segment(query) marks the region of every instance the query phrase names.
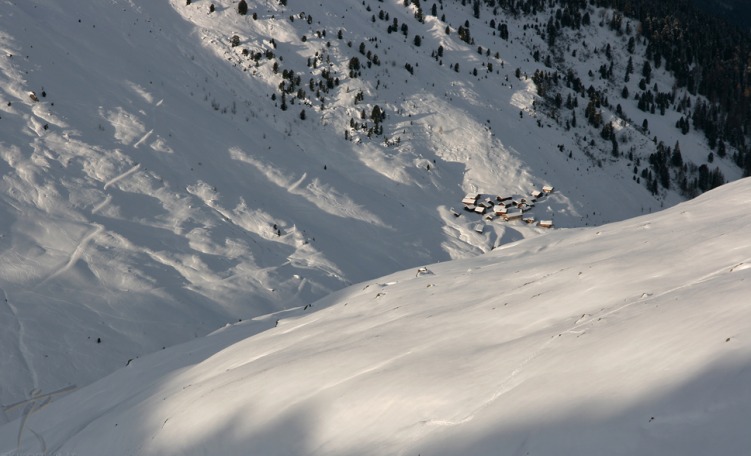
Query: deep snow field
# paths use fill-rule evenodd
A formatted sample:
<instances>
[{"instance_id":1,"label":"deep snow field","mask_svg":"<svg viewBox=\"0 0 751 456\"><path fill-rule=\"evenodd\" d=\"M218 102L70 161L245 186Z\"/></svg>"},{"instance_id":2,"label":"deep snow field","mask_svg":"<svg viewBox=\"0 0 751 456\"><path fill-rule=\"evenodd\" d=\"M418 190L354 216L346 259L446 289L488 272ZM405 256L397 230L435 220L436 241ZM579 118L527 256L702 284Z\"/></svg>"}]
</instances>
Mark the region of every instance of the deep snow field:
<instances>
[{"instance_id":1,"label":"deep snow field","mask_svg":"<svg viewBox=\"0 0 751 456\"><path fill-rule=\"evenodd\" d=\"M737 434L748 406L743 278L750 253L745 239L748 183L744 180L662 213L684 199L672 190L654 196L633 176L634 161L609 157L594 130L565 128L536 110L540 101L529 75L545 66L530 55L546 43L529 26L546 18L507 18L511 39L502 41L488 25L489 10L478 19L457 2L444 2L445 23L430 15L420 24L400 1L250 2L248 16L237 15L235 2L195 0L52 3L35 0L0 0L0 398L1 410L0 448L4 451L94 454L246 453L252 447L260 454L498 454L553 454L563 446L581 454L705 453L718 441L729 455L751 445ZM684 158L700 164L708 154L702 134L677 132L675 112L662 116L642 113L627 99L622 110L637 123L649 119L650 133L616 120L626 151L644 161L654 147L652 135L671 145L679 140ZM519 221L485 220L461 208L466 193L526 198L544 185L555 186L528 214L556 224L552 231ZM605 58L594 49L627 39L597 27L559 38L569 47L583 46L565 63L582 75ZM385 111L384 134L371 136L348 125L378 105ZM303 97L288 96L289 109L280 110L279 86L284 69L302 76ZM375 18L381 8L409 28L409 36L384 31L390 22ZM308 83L322 81L324 68L340 80L319 98ZM467 19L477 45L460 42L455 29ZM31 415L49 393L77 391ZM365 67L359 44L380 57L381 64ZM741 176L727 160L714 162L731 181ZM363 61L362 75L351 77L347 67L354 55ZM623 83L586 81L618 94ZM623 71L626 50L614 45L618 71ZM653 80L663 89L673 82L658 69ZM244 51L273 53L254 62ZM441 63L430 55L443 46Z\"/></svg>"},{"instance_id":2,"label":"deep snow field","mask_svg":"<svg viewBox=\"0 0 751 456\"><path fill-rule=\"evenodd\" d=\"M747 426L751 400L751 308L748 304L751 275L751 243L746 233L751 182L746 178L665 211L599 227L559 231L507 245L486 255L411 269L349 287L301 309L278 313L228 326L210 335L137 360L107 377L27 415L29 420L0 427L1 454L158 455L175 454L352 455L414 454L431 455L575 455L745 454L751 446ZM46 396L42 394L22 406L43 407Z\"/></svg>"}]
</instances>

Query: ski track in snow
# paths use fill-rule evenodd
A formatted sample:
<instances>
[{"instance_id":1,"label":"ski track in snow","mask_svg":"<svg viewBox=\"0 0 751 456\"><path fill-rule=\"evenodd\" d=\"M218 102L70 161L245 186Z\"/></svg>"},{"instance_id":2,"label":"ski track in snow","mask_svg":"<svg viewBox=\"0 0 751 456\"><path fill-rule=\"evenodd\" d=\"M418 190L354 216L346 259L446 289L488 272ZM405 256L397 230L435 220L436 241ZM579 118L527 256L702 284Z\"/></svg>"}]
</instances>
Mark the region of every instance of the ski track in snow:
<instances>
[{"instance_id":1,"label":"ski track in snow","mask_svg":"<svg viewBox=\"0 0 751 456\"><path fill-rule=\"evenodd\" d=\"M5 303L13 317L13 319L16 325L18 337L18 342L17 346L21 360L22 360L31 378L32 384L32 389L37 389L39 384L37 375L32 365L28 354L29 352L26 348L24 340L25 334L25 328L18 317L18 314L14 306L10 300L5 289L1 289L3 297Z\"/></svg>"},{"instance_id":2,"label":"ski track in snow","mask_svg":"<svg viewBox=\"0 0 751 456\"><path fill-rule=\"evenodd\" d=\"M105 190L114 184L126 177L136 172L140 169L141 164L137 164L131 168L123 173L115 177L104 184L103 189Z\"/></svg>"},{"instance_id":3,"label":"ski track in snow","mask_svg":"<svg viewBox=\"0 0 751 456\"><path fill-rule=\"evenodd\" d=\"M323 392L331 389L383 368L404 357L409 355L414 351L408 350L403 353L398 354L390 358L361 369L355 373L322 386L319 388L302 397L297 402L301 402L311 397L314 397Z\"/></svg>"},{"instance_id":4,"label":"ski track in snow","mask_svg":"<svg viewBox=\"0 0 751 456\"><path fill-rule=\"evenodd\" d=\"M138 147L144 143L144 142L148 140L148 139L152 134L154 130L152 129L149 131L141 137L141 139L136 142L133 146L135 148L140 148Z\"/></svg>"},{"instance_id":5,"label":"ski track in snow","mask_svg":"<svg viewBox=\"0 0 751 456\"><path fill-rule=\"evenodd\" d=\"M91 214L95 214L105 207L110 203L112 199L112 195L107 195L107 196L102 202L98 204L91 210Z\"/></svg>"},{"instance_id":6,"label":"ski track in snow","mask_svg":"<svg viewBox=\"0 0 751 456\"><path fill-rule=\"evenodd\" d=\"M556 340L555 336L551 336L526 358L519 363L501 382L497 390L487 399L462 418L457 420L427 420L423 424L435 426L455 426L467 423L473 420L477 413L489 406L502 396L521 384L522 380L518 376L530 363L541 355L549 345L550 345Z\"/></svg>"},{"instance_id":7,"label":"ski track in snow","mask_svg":"<svg viewBox=\"0 0 751 456\"><path fill-rule=\"evenodd\" d=\"M470 422L478 412L490 405L503 395L510 391L521 383L521 379L514 380L529 364L541 355L545 350L562 336L568 334L574 334L578 335L583 332L578 330L585 326L589 326L607 317L618 313L636 304L652 300L705 282L722 274L731 273L739 269L744 269L743 266L751 260L751 257L730 267L724 267L706 274L690 282L663 291L657 294L649 294L602 313L584 318L580 318L569 328L561 332L555 331L535 350L526 358L502 381L498 390L489 398L460 420L428 420L425 424L437 426L454 426ZM537 279L529 283L536 282L541 279ZM547 275L541 278L546 279Z\"/></svg>"},{"instance_id":8,"label":"ski track in snow","mask_svg":"<svg viewBox=\"0 0 751 456\"><path fill-rule=\"evenodd\" d=\"M76 437L92 424L108 414L109 412L117 409L119 405L115 404L107 408L100 413L87 420L74 428L69 430L66 436L61 438L60 442L40 454L49 455L64 454L59 451L68 441Z\"/></svg>"},{"instance_id":9,"label":"ski track in snow","mask_svg":"<svg viewBox=\"0 0 751 456\"><path fill-rule=\"evenodd\" d=\"M656 299L676 292L684 289L693 287L708 281L723 274L731 273L739 269L744 269L741 266L751 260L751 257L739 263L735 263L730 267L725 266L714 271L708 273L692 281L668 289L655 294L650 293L646 291L638 298L607 311L590 316L590 318L579 318L572 327L560 333L561 335L566 334L579 334L582 332L577 332L581 327L586 326L610 316L618 313L636 304L642 303Z\"/></svg>"},{"instance_id":10,"label":"ski track in snow","mask_svg":"<svg viewBox=\"0 0 751 456\"><path fill-rule=\"evenodd\" d=\"M93 229L90 233L83 237L77 246L71 254L67 263L43 280L40 282L43 284L71 269L84 253L90 241L105 229L103 226L98 224L92 224Z\"/></svg>"},{"instance_id":11,"label":"ski track in snow","mask_svg":"<svg viewBox=\"0 0 751 456\"><path fill-rule=\"evenodd\" d=\"M302 176L295 182L289 186L287 190L290 192L292 192L298 188L305 180L307 178L307 174L305 171Z\"/></svg>"}]
</instances>

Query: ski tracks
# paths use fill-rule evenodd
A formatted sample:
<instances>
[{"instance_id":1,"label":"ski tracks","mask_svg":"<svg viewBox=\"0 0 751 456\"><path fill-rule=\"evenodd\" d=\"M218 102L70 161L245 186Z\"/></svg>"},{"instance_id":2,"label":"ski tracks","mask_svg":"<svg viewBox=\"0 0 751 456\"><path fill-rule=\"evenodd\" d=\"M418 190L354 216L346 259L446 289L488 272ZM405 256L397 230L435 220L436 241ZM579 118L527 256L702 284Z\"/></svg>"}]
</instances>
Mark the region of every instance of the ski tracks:
<instances>
[{"instance_id":1,"label":"ski tracks","mask_svg":"<svg viewBox=\"0 0 751 456\"><path fill-rule=\"evenodd\" d=\"M148 139L152 134L154 130L152 129L145 134L135 143L133 147L135 148L139 148L144 142L148 140Z\"/></svg>"},{"instance_id":2,"label":"ski tracks","mask_svg":"<svg viewBox=\"0 0 751 456\"><path fill-rule=\"evenodd\" d=\"M112 195L107 195L105 199L94 207L91 211L91 214L95 214L105 207L110 203L112 199Z\"/></svg>"},{"instance_id":3,"label":"ski tracks","mask_svg":"<svg viewBox=\"0 0 751 456\"><path fill-rule=\"evenodd\" d=\"M97 224L92 224L92 230L85 236L84 236L71 254L66 264L58 269L42 281L41 285L71 269L77 262L85 252L90 241L104 230L104 226Z\"/></svg>"},{"instance_id":4,"label":"ski tracks","mask_svg":"<svg viewBox=\"0 0 751 456\"><path fill-rule=\"evenodd\" d=\"M91 230L81 239L76 247L70 255L68 261L54 272L40 282L41 285L52 279L69 270L75 265L85 252L91 240L98 235L104 230L104 226L94 223L90 223ZM103 187L105 191L110 187L125 178L137 172L141 168L141 164L137 164L106 182ZM110 203L112 199L112 195L107 195L104 200L91 209L91 213L96 214Z\"/></svg>"},{"instance_id":5,"label":"ski tracks","mask_svg":"<svg viewBox=\"0 0 751 456\"><path fill-rule=\"evenodd\" d=\"M105 183L103 189L106 190L111 186L119 181L124 178L136 172L140 169L141 164L137 164L128 170Z\"/></svg>"},{"instance_id":6,"label":"ski tracks","mask_svg":"<svg viewBox=\"0 0 751 456\"><path fill-rule=\"evenodd\" d=\"M305 181L307 177L307 173L304 172L300 178L295 182L291 184L288 188L288 192L293 192Z\"/></svg>"},{"instance_id":7,"label":"ski tracks","mask_svg":"<svg viewBox=\"0 0 751 456\"><path fill-rule=\"evenodd\" d=\"M562 336L569 334L581 335L580 328L594 324L609 316L616 314L633 305L664 296L679 290L695 286L706 282L720 275L746 269L745 265L749 263L751 258L735 264L731 267L724 267L703 275L692 281L663 291L656 294L645 293L636 299L594 316L584 315L576 320L569 328L557 334L551 335L535 350L526 358L520 362L517 366L501 383L499 388L492 396L461 420L453 421L430 422L427 424L442 425L455 425L464 423L472 420L475 414L492 403L501 396L520 384L522 380L517 377L530 363L543 354L545 350Z\"/></svg>"},{"instance_id":8,"label":"ski tracks","mask_svg":"<svg viewBox=\"0 0 751 456\"><path fill-rule=\"evenodd\" d=\"M572 327L560 334L578 334L577 330L583 326L589 325L608 317L636 304L656 299L670 294L680 290L700 285L724 274L733 272L745 269L751 258L747 258L741 262L734 263L731 267L726 266L707 273L695 279L674 287L655 293L644 292L636 299L630 300L619 306L586 318L584 315L576 321Z\"/></svg>"},{"instance_id":9,"label":"ski tracks","mask_svg":"<svg viewBox=\"0 0 751 456\"><path fill-rule=\"evenodd\" d=\"M451 420L428 420L423 424L434 426L454 426L463 424L473 420L477 413L489 406L502 396L521 384L523 380L518 375L533 361L540 356L555 339L555 337L550 337L528 356L524 359L501 381L499 386L491 396L477 406L462 418Z\"/></svg>"},{"instance_id":10,"label":"ski tracks","mask_svg":"<svg viewBox=\"0 0 751 456\"><path fill-rule=\"evenodd\" d=\"M25 328L18 316L16 308L10 300L6 290L0 288L3 300L13 318L16 328L18 340L17 346L20 358L29 374L32 382L32 389L37 389L39 384L37 375L31 363L30 357L24 341L25 337Z\"/></svg>"}]
</instances>

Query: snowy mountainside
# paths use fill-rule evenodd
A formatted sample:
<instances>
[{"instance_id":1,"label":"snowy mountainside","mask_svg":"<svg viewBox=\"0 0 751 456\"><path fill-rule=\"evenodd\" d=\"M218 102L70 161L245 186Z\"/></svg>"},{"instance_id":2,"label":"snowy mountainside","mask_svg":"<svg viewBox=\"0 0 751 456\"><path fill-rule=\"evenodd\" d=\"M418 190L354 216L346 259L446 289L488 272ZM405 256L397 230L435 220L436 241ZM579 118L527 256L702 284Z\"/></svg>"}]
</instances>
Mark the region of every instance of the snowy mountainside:
<instances>
[{"instance_id":1,"label":"snowy mountainside","mask_svg":"<svg viewBox=\"0 0 751 456\"><path fill-rule=\"evenodd\" d=\"M519 222L485 221L460 209L465 193L522 197L548 183L557 189L533 208L534 216L565 228L621 220L681 201L680 195L669 191L656 198L634 180L628 160L603 160L585 148L597 131L569 131L537 110L541 100L530 77L545 66L531 57L546 41L531 25L545 18L506 17L510 40L500 39L485 9L478 20L460 2L443 2L440 15L415 20L415 6L396 1L365 3L352 0L320 3L250 1L248 15L240 16L233 1L205 1L135 2L127 0L57 4L35 0L2 0L0 80L0 259L0 339L6 354L0 372L0 403L9 404L27 398L31 390L51 391L70 385L83 386L138 357L209 332L226 323L305 305L343 287L405 268L476 255L546 230ZM601 49L613 34L601 26L577 38ZM670 119L649 115L650 130L676 135ZM707 154L698 135L690 133L694 145L681 143L687 157ZM475 45L459 40L458 27L469 22ZM650 143L634 132L635 152L647 154ZM655 69L656 81L669 87L668 76ZM372 115L378 105L385 114L377 123ZM396 18L399 28L387 33ZM360 69L351 74L357 56Z\"/></svg>"},{"instance_id":2,"label":"snowy mountainside","mask_svg":"<svg viewBox=\"0 0 751 456\"><path fill-rule=\"evenodd\" d=\"M494 454L580 455L743 454L751 445L745 424L751 405L749 285L751 248L747 235L750 179L727 185L665 211L598 227L564 230L510 244L485 255L406 270L339 291L307 307L231 325L212 334L140 359L95 383L0 428L0 454L43 451L53 454L289 454L322 455L371 454L477 455Z\"/></svg>"}]
</instances>

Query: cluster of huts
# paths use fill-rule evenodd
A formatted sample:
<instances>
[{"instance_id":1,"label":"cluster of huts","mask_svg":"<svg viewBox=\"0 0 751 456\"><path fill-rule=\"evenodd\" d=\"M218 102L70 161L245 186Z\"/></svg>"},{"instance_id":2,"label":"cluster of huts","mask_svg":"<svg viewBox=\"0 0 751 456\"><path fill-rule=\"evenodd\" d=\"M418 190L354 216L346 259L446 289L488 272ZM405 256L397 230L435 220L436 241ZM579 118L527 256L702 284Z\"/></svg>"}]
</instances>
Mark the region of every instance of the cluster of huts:
<instances>
[{"instance_id":1,"label":"cluster of huts","mask_svg":"<svg viewBox=\"0 0 751 456\"><path fill-rule=\"evenodd\" d=\"M544 220L536 221L534 216L527 212L533 208L538 200L553 192L554 187L547 185L542 187L542 190L535 190L531 192L530 197L495 196L471 193L465 196L462 201L465 211L475 213L481 216L484 220L491 221L497 218L505 221L520 220L528 224L537 224L537 226L544 228L552 228L553 224L552 220ZM477 224L474 229L479 232L483 232L484 224ZM454 216L458 217L460 214L452 209Z\"/></svg>"}]
</instances>

